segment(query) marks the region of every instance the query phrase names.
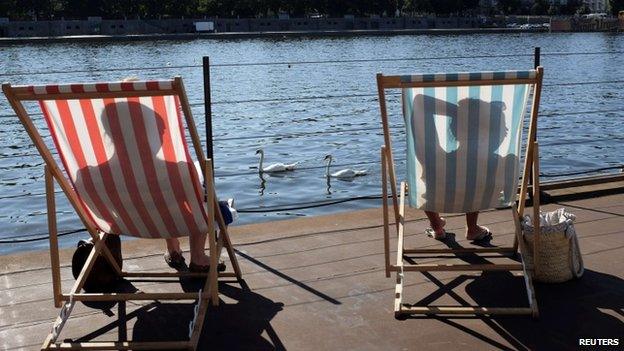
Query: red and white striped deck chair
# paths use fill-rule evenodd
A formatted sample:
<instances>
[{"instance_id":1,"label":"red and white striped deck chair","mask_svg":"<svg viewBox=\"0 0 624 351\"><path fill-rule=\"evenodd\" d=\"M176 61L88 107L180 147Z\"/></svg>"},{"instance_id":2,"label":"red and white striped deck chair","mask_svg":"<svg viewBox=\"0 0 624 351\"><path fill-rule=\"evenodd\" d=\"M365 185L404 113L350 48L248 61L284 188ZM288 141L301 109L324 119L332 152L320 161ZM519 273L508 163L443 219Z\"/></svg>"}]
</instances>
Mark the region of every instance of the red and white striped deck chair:
<instances>
[{"instance_id":1,"label":"red and white striped deck chair","mask_svg":"<svg viewBox=\"0 0 624 351\"><path fill-rule=\"evenodd\" d=\"M196 348L209 301L218 305L218 276L242 278L222 215L219 210L213 184L211 161L204 156L181 78L175 80L33 86L13 86L5 84L1 87L45 162L45 173L55 307L61 307L61 313L42 349L106 348L117 349L147 348L151 349ZM128 235L140 238L167 238L208 234L211 264L204 288L198 293L87 294L80 292L98 255L106 257L118 274L124 278L143 277L155 278L176 277L207 274L184 272L143 273L122 271L103 242L108 235ZM76 301L124 301L133 299L148 300L198 300L195 316L189 327L189 340L148 344L136 342L56 343L57 338ZM59 184L95 242L95 246L76 282L68 294L61 293L60 272L55 213L54 180ZM57 162L23 105L22 101L38 101L43 114L62 167ZM204 169L204 179L208 180L203 188L187 146L183 115L197 156ZM217 273L217 262L223 247L227 249L234 272ZM217 225L219 229L218 240L215 231Z\"/></svg>"}]
</instances>

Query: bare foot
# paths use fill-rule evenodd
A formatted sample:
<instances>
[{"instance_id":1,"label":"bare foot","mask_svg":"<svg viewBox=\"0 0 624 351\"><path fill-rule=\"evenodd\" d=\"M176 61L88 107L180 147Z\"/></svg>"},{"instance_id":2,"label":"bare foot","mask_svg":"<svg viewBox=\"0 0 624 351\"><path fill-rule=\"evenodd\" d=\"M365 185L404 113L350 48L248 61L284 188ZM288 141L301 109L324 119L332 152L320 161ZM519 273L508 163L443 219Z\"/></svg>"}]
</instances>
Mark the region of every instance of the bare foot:
<instances>
[{"instance_id":1,"label":"bare foot","mask_svg":"<svg viewBox=\"0 0 624 351\"><path fill-rule=\"evenodd\" d=\"M192 257L191 260L192 263L199 266L208 266L210 263L210 257L206 255L202 255L198 257Z\"/></svg>"}]
</instances>

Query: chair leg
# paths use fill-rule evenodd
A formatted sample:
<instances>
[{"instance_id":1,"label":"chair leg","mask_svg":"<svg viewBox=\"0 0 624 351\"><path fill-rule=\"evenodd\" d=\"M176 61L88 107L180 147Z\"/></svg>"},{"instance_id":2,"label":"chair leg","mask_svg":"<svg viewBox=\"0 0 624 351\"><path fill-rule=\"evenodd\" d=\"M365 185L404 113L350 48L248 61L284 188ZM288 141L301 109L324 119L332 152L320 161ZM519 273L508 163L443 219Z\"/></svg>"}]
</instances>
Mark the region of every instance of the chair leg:
<instances>
[{"instance_id":1,"label":"chair leg","mask_svg":"<svg viewBox=\"0 0 624 351\"><path fill-rule=\"evenodd\" d=\"M395 269L397 272L397 276L395 288L395 302L394 307L395 317L398 318L403 315L421 314L428 315L455 315L459 314L466 315L524 315L531 314L533 318L537 318L539 314L534 287L532 279L533 275L532 267L527 267L523 257L526 257L526 248L521 237L521 228L519 215L517 207L513 204L512 209L515 227L515 234L518 244L520 257L522 261L521 265L517 265L518 269L522 268L525 285L528 298L529 307L495 307L495 308L476 306L463 306L459 307L441 306L404 306L402 302L402 297L405 278L404 272L414 270L420 266L422 271L440 270L445 271L457 270L455 265L450 265L441 269L433 269L435 265L405 265L402 258L405 249L403 244L404 238L404 195L401 196L399 231L399 239L397 247L397 263ZM467 265L476 270L490 270L495 267L502 268L508 271L510 265L498 265L487 265L492 267L485 268L478 265ZM404 190L403 183L400 190Z\"/></svg>"},{"instance_id":2,"label":"chair leg","mask_svg":"<svg viewBox=\"0 0 624 351\"><path fill-rule=\"evenodd\" d=\"M403 287L404 276L403 267L404 232L405 188L405 182L402 182L400 188L399 220L398 225L397 255L396 260L397 272L395 288L395 302L394 306L395 318L399 317L401 314Z\"/></svg>"},{"instance_id":3,"label":"chair leg","mask_svg":"<svg viewBox=\"0 0 624 351\"><path fill-rule=\"evenodd\" d=\"M70 291L70 296L79 292L82 288L87 278L90 273L95 262L102 250L107 234L101 234L100 241L96 242L86 261L80 274ZM52 329L46 338L42 347L42 349L48 349L52 343L56 342L57 337L59 336L66 322L69 318L75 304L75 300L71 299L62 306L59 315L55 321Z\"/></svg>"},{"instance_id":4,"label":"chair leg","mask_svg":"<svg viewBox=\"0 0 624 351\"><path fill-rule=\"evenodd\" d=\"M59 309L62 305L61 295L62 287L60 275L60 263L58 243L55 199L54 188L54 183L53 176L46 164L45 169L45 181L47 209L47 216L49 235L50 253L52 276L52 283L54 302L54 306Z\"/></svg>"},{"instance_id":5,"label":"chair leg","mask_svg":"<svg viewBox=\"0 0 624 351\"><path fill-rule=\"evenodd\" d=\"M387 200L388 195L387 182L387 162L385 152L385 148L386 147L382 146L381 151L381 165L382 187L382 206L383 228L384 255L385 267L385 273L387 278L391 277L390 276L390 269L389 234L389 222L388 209L389 211Z\"/></svg>"},{"instance_id":6,"label":"chair leg","mask_svg":"<svg viewBox=\"0 0 624 351\"><path fill-rule=\"evenodd\" d=\"M223 235L223 240L225 241L224 245L228 253L228 256L232 265L235 274L238 280L242 280L242 275L240 267L234 250L230 239L227 231L228 230L224 231L219 235Z\"/></svg>"},{"instance_id":7,"label":"chair leg","mask_svg":"<svg viewBox=\"0 0 624 351\"><path fill-rule=\"evenodd\" d=\"M227 252L234 271L236 276L239 281L242 279L242 275L239 264L234 251L225 223L222 213L220 211L216 211L217 223L219 227L218 250L218 257L220 257L222 248L225 247ZM219 208L217 199L215 197L215 204L216 208Z\"/></svg>"},{"instance_id":8,"label":"chair leg","mask_svg":"<svg viewBox=\"0 0 624 351\"><path fill-rule=\"evenodd\" d=\"M532 311L533 318L537 318L539 314L533 282L534 267L527 267L525 260L526 254L526 247L523 240L522 235L521 221L518 209L514 204L512 207L512 211L515 229L515 240L518 244L520 257L523 270L523 274L529 305Z\"/></svg>"},{"instance_id":9,"label":"chair leg","mask_svg":"<svg viewBox=\"0 0 624 351\"><path fill-rule=\"evenodd\" d=\"M191 322L193 327L189 336L189 349L196 350L203 327L204 320L211 300L213 291L219 291L213 280L209 277L206 281L203 289L200 293L193 321ZM217 267L215 265L211 265L210 272L217 271Z\"/></svg>"}]
</instances>

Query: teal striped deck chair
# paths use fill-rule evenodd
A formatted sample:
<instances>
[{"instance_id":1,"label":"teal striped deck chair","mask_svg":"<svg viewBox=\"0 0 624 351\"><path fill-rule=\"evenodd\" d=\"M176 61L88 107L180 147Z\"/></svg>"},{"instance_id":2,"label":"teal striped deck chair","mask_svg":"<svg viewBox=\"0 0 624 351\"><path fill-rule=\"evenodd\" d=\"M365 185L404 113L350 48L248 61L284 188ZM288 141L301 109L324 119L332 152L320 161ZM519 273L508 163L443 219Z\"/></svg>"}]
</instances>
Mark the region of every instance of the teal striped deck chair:
<instances>
[{"instance_id":1,"label":"teal striped deck chair","mask_svg":"<svg viewBox=\"0 0 624 351\"><path fill-rule=\"evenodd\" d=\"M416 264L412 256L422 257L471 253L507 256L518 254L522 258L525 248L521 239L520 219L525 209L531 171L533 175L533 218L539 218L539 179L538 146L536 141L537 121L543 71L539 66L536 70L492 72L427 74L391 76L377 75L379 99L384 136L384 144L381 149L382 193L385 198L392 197L394 223L398 240L396 264L390 262L390 213L388 201L383 201L384 245L386 276L396 271L395 317L413 314L465 314L482 315L505 314L529 314L537 318L538 312L532 281L534 270L522 261L505 264L494 264L484 258L479 260L480 264ZM522 271L529 301L527 307L441 306L420 306L403 304L404 273L410 271ZM442 248L406 248L404 242L405 210L406 201L413 208L444 213L466 213L495 208L511 207L516 236L512 247L462 247L457 244ZM406 180L397 185L385 93L391 89L400 89L406 141ZM523 167L521 165L522 141L526 142ZM530 113L526 113L528 101L532 101ZM533 249L537 250L539 239L537 234ZM528 114L528 135L522 136L527 123Z\"/></svg>"}]
</instances>

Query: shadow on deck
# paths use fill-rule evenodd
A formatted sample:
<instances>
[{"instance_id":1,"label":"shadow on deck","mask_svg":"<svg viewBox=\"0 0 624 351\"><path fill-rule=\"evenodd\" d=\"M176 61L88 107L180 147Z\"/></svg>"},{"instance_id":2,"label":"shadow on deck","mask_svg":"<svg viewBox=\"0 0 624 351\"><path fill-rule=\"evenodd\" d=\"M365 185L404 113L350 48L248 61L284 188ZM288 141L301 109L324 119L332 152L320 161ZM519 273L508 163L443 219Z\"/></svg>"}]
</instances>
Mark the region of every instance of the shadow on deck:
<instances>
[{"instance_id":1,"label":"shadow on deck","mask_svg":"<svg viewBox=\"0 0 624 351\"><path fill-rule=\"evenodd\" d=\"M415 317L397 321L393 316L394 278L386 279L384 274L380 212L376 209L319 217L234 227L232 236L240 258L246 283L224 282L220 285L222 303L209 311L200 343L202 349L290 349L301 350L350 349L369 350L388 349L431 350L500 349L541 350L582 349L578 339L619 338L620 346L624 341L624 195L611 195L602 197L546 205L545 211L564 206L577 215L576 226L587 270L581 279L559 284L536 284L536 294L541 316L537 321L525 316L493 317ZM48 256L39 252L0 257L0 349L38 349L58 312L52 305ZM111 307L112 318L98 309L78 305L67 326L67 338L74 340L115 340L119 337L139 341L186 340L194 309L191 303L135 302ZM527 305L522 278L509 272L496 272L465 274L449 272L422 273L408 272L404 301L420 305L430 303L455 306L479 304L491 307ZM124 266L129 269L162 270L166 267L161 257L163 243L124 241ZM509 245L513 237L510 211L490 211L482 213L480 221L495 233L492 245ZM435 247L442 245L422 234L427 225L420 211L409 211L406 235L409 246ZM164 288L145 279L125 286L151 292L155 289L197 291L201 281L173 281ZM446 227L456 233L457 245L470 246L463 238L463 217L450 216ZM479 257L464 255L451 258L451 261L500 260L486 255ZM68 267L64 267L62 277L66 289L73 281ZM71 250L62 252L62 262L68 263ZM425 262L438 262L445 258L434 257ZM122 316L128 323L117 323L117 316Z\"/></svg>"}]
</instances>

